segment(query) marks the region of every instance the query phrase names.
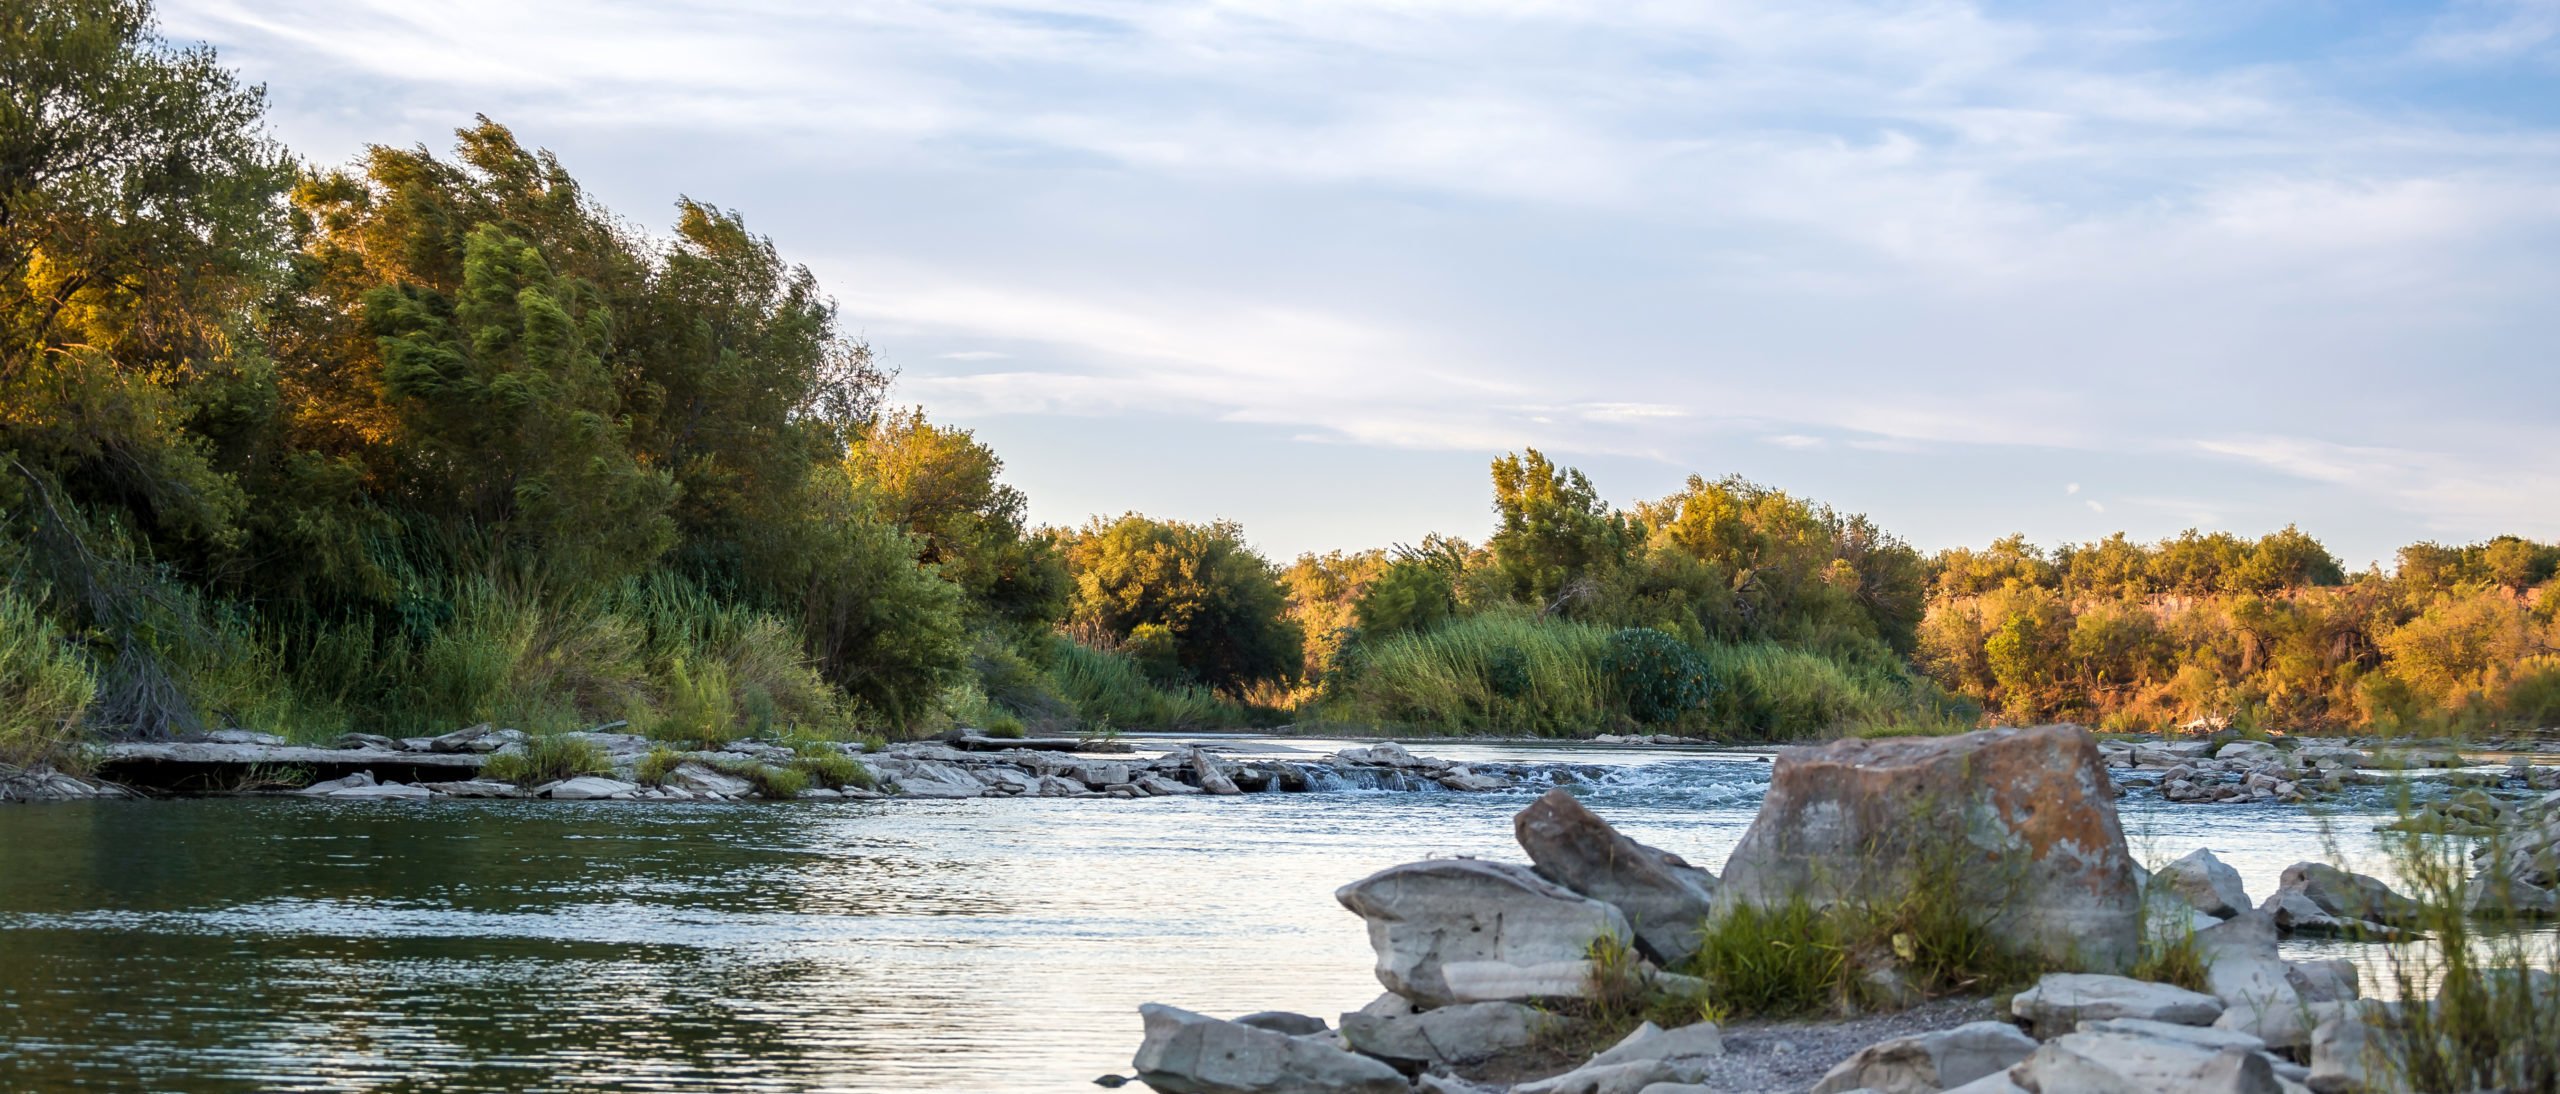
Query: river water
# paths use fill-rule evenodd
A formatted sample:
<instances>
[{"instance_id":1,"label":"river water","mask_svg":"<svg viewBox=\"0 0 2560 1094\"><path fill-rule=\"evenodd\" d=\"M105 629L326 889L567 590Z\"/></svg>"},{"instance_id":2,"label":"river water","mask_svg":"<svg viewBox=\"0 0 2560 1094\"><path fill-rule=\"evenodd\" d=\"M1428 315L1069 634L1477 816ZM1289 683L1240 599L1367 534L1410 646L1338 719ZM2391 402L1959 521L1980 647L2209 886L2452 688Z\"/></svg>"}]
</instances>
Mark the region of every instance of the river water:
<instances>
[{"instance_id":1,"label":"river water","mask_svg":"<svg viewBox=\"0 0 2560 1094\"><path fill-rule=\"evenodd\" d=\"M1159 1001L1224 1015L1269 1008L1331 1016L1377 995L1362 923L1332 901L1333 889L1379 868L1436 854L1518 859L1508 819L1535 791L1480 794L1354 791L1118 801L1045 799L701 805L455 801L420 804L258 799L82 803L0 808L0 1090L327 1091L1089 1091L1095 1076L1128 1070L1142 1002ZM1770 769L1760 753L1436 744L1425 751L1457 759L1609 765L1581 788L1587 803L1631 835L1717 869L1756 813ZM2286 864L2325 856L2332 835L2349 863L2378 867L2370 817L2275 806L2166 806L2140 793L2122 804L2127 835L2148 864L2210 846L2263 895ZM1245 742L1258 751L1331 751L1341 741Z\"/></svg>"}]
</instances>

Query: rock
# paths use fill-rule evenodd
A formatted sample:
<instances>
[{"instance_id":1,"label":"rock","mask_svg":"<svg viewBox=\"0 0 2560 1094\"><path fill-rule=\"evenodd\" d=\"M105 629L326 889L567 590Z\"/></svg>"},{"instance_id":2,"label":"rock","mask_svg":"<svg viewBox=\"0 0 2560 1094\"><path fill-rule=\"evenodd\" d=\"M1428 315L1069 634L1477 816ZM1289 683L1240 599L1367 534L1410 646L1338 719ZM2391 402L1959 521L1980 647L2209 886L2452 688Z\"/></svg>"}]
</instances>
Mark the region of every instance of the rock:
<instances>
[{"instance_id":1,"label":"rock","mask_svg":"<svg viewBox=\"0 0 2560 1094\"><path fill-rule=\"evenodd\" d=\"M1352 1050L1392 1062L1423 1065L1468 1063L1529 1046L1544 1032L1561 1020L1534 1007L1508 1001L1453 1005L1398 1015L1352 1011L1340 1015L1341 1032Z\"/></svg>"},{"instance_id":2,"label":"rock","mask_svg":"<svg viewBox=\"0 0 2560 1094\"><path fill-rule=\"evenodd\" d=\"M524 796L522 789L512 784L493 780L464 780L448 782L425 784L428 790L444 796L464 798L512 798Z\"/></svg>"},{"instance_id":3,"label":"rock","mask_svg":"<svg viewBox=\"0 0 2560 1094\"><path fill-rule=\"evenodd\" d=\"M2499 877L2484 876L2474 878L2464 889L2464 906L2467 913L2487 918L2543 919L2560 916L2560 893L2531 884L2511 873Z\"/></svg>"},{"instance_id":4,"label":"rock","mask_svg":"<svg viewBox=\"0 0 2560 1094\"><path fill-rule=\"evenodd\" d=\"M892 782L903 796L922 798L974 798L986 794L986 786L958 765L900 755L883 755L874 762L875 768Z\"/></svg>"},{"instance_id":5,"label":"rock","mask_svg":"<svg viewBox=\"0 0 2560 1094\"><path fill-rule=\"evenodd\" d=\"M1215 795L1235 795L1243 793L1230 778L1219 770L1213 760L1204 752L1198 749L1189 750L1188 765L1203 792Z\"/></svg>"},{"instance_id":6,"label":"rock","mask_svg":"<svg viewBox=\"0 0 2560 1094\"><path fill-rule=\"evenodd\" d=\"M1717 896L1717 913L1744 906L1779 907L1801 897L1814 903L1890 902L1918 884L1963 885L1973 906L1996 910L1997 925L2025 949L2075 968L2120 972L2138 956L2140 919L2136 875L2116 814L2108 775L2091 737L2076 726L1984 730L1945 738L1853 739L1782 752L1761 810L1733 853ZM1953 877L1919 877L1924 865Z\"/></svg>"},{"instance_id":7,"label":"rock","mask_svg":"<svg viewBox=\"0 0 2560 1094\"><path fill-rule=\"evenodd\" d=\"M435 738L429 737L413 737L399 739L398 744L402 751L423 753L432 751L431 746Z\"/></svg>"},{"instance_id":8,"label":"rock","mask_svg":"<svg viewBox=\"0 0 2560 1094\"><path fill-rule=\"evenodd\" d=\"M799 792L796 796L799 800L826 801L843 799L844 794L837 789L825 787L808 787Z\"/></svg>"},{"instance_id":9,"label":"rock","mask_svg":"<svg viewBox=\"0 0 2560 1094\"><path fill-rule=\"evenodd\" d=\"M1198 788L1154 774L1143 774L1136 777L1135 785L1150 796L1164 796L1198 794L1203 792Z\"/></svg>"},{"instance_id":10,"label":"rock","mask_svg":"<svg viewBox=\"0 0 2560 1094\"><path fill-rule=\"evenodd\" d=\"M1844 1094L1863 1088L1881 1094L1929 1094L1998 1074L2024 1060L2036 1050L2037 1041L2005 1022L1983 1021L1938 1031L1896 1038L1870 1045L1834 1067L1812 1089L1811 1094Z\"/></svg>"},{"instance_id":11,"label":"rock","mask_svg":"<svg viewBox=\"0 0 2560 1094\"><path fill-rule=\"evenodd\" d=\"M2116 1018L2080 1022L2077 1032L2120 1032L2186 1042L2218 1051L2233 1048L2254 1052L2263 1050L2267 1047L2264 1041L2252 1035L2236 1031L2134 1018Z\"/></svg>"},{"instance_id":12,"label":"rock","mask_svg":"<svg viewBox=\"0 0 2560 1094\"><path fill-rule=\"evenodd\" d=\"M1615 907L1583 897L1541 878L1526 867L1467 859L1437 859L1391 867L1337 890L1336 900L1366 920L1379 980L1388 989L1424 1005L1538 997L1573 980L1572 989L1552 993L1577 997L1588 992L1587 950L1600 937L1629 938L1628 921ZM1520 994L1497 974L1506 969L1541 983L1538 994ZM1449 966L1486 966L1460 969L1461 986L1450 983Z\"/></svg>"},{"instance_id":13,"label":"rock","mask_svg":"<svg viewBox=\"0 0 2560 1094\"><path fill-rule=\"evenodd\" d=\"M1724 1055L1719 1027L1714 1022L1701 1022L1666 1030L1646 1021L1614 1046L1594 1056L1585 1067L1618 1065L1646 1061L1660 1061L1670 1067L1679 1082L1696 1082L1706 1073L1698 1061Z\"/></svg>"},{"instance_id":14,"label":"rock","mask_svg":"<svg viewBox=\"0 0 2560 1094\"><path fill-rule=\"evenodd\" d=\"M2250 1034L2275 1047L2288 1048L2305 1045L2308 1033L2302 1001L2292 985L2289 969L2277 952L2277 930L2272 916L2264 912L2249 912L2195 934L2199 955L2207 967L2208 989L2225 1004L2224 1014L2213 1022L2215 1028Z\"/></svg>"},{"instance_id":15,"label":"rock","mask_svg":"<svg viewBox=\"0 0 2560 1094\"><path fill-rule=\"evenodd\" d=\"M1641 1060L1614 1064L1587 1064L1570 1072L1547 1079L1514 1085L1509 1094L1638 1094L1649 1086L1680 1081L1671 1066L1659 1060Z\"/></svg>"},{"instance_id":16,"label":"rock","mask_svg":"<svg viewBox=\"0 0 2560 1094\"><path fill-rule=\"evenodd\" d=\"M340 735L330 747L337 750L360 750L399 751L400 743L386 736L351 732Z\"/></svg>"},{"instance_id":17,"label":"rock","mask_svg":"<svg viewBox=\"0 0 2560 1094\"><path fill-rule=\"evenodd\" d=\"M2304 1084L2319 1094L2363 1094L2387 1089L2370 1074L2372 1055L2370 1036L2374 1030L2376 1010L2367 1006L2351 1005L2334 1008L2317 1022L2310 1036L2310 1069Z\"/></svg>"},{"instance_id":18,"label":"rock","mask_svg":"<svg viewBox=\"0 0 2560 1094\"><path fill-rule=\"evenodd\" d=\"M2212 754L2213 759L2227 763L2237 763L2254 766L2281 761L2284 757L2283 751L2268 742L2243 739L2235 739L2226 743Z\"/></svg>"},{"instance_id":19,"label":"rock","mask_svg":"<svg viewBox=\"0 0 2560 1094\"><path fill-rule=\"evenodd\" d=\"M1307 1015L1283 1011L1264 1011L1245 1015L1235 1019L1235 1023L1273 1031L1294 1037L1326 1033L1332 1029L1322 1019Z\"/></svg>"},{"instance_id":20,"label":"rock","mask_svg":"<svg viewBox=\"0 0 2560 1094\"><path fill-rule=\"evenodd\" d=\"M2298 893L2324 914L2348 922L2366 921L2391 926L2405 926L2415 922L2421 910L2417 903L2399 894L2378 879L2315 862L2299 862L2282 871L2277 892L2263 908L2269 910L2288 893Z\"/></svg>"},{"instance_id":21,"label":"rock","mask_svg":"<svg viewBox=\"0 0 2560 1094\"><path fill-rule=\"evenodd\" d=\"M1065 776L1078 780L1089 788L1106 790L1116 785L1128 784L1131 780L1130 766L1125 762L1107 761L1080 761L1065 767L1062 772Z\"/></svg>"},{"instance_id":22,"label":"rock","mask_svg":"<svg viewBox=\"0 0 2560 1094\"><path fill-rule=\"evenodd\" d=\"M1462 792L1482 792L1511 788L1514 784L1510 779L1464 771L1454 771L1436 777L1435 781L1448 790Z\"/></svg>"},{"instance_id":23,"label":"rock","mask_svg":"<svg viewBox=\"0 0 2560 1094\"><path fill-rule=\"evenodd\" d=\"M2287 962L2287 980L2304 1003L2342 1002L2359 998L2361 993L2360 977L2355 963L2347 958Z\"/></svg>"},{"instance_id":24,"label":"rock","mask_svg":"<svg viewBox=\"0 0 2560 1094\"><path fill-rule=\"evenodd\" d=\"M434 797L433 793L424 787L394 783L345 787L334 790L324 796L333 800L424 800Z\"/></svg>"},{"instance_id":25,"label":"rock","mask_svg":"<svg viewBox=\"0 0 2560 1094\"><path fill-rule=\"evenodd\" d=\"M1081 781L1052 774L1043 774L1038 781L1038 795L1044 797L1069 797L1080 796L1088 793L1087 787Z\"/></svg>"},{"instance_id":26,"label":"rock","mask_svg":"<svg viewBox=\"0 0 2560 1094\"><path fill-rule=\"evenodd\" d=\"M2011 1079L2024 1088L2046 1094L2279 1094L2283 1090L2266 1055L2234 1048L2218 1050L2184 1040L2113 1030L2073 1033L2046 1043L2010 1073Z\"/></svg>"},{"instance_id":27,"label":"rock","mask_svg":"<svg viewBox=\"0 0 2560 1094\"><path fill-rule=\"evenodd\" d=\"M2036 1094L2018 1086L2009 1076L2014 1069L2000 1071L1949 1090L1945 1094Z\"/></svg>"},{"instance_id":28,"label":"rock","mask_svg":"<svg viewBox=\"0 0 2560 1094\"><path fill-rule=\"evenodd\" d=\"M498 747L493 744L486 748L479 747L480 743L495 731L495 726L484 723L428 739L424 751L443 753L486 752Z\"/></svg>"},{"instance_id":29,"label":"rock","mask_svg":"<svg viewBox=\"0 0 2560 1094\"><path fill-rule=\"evenodd\" d=\"M2132 1018L2195 1026L2211 1025L2226 1009L2218 997L2167 985L2102 974L2048 973L2035 986L2012 997L2011 1013L2027 1022L2037 1037L2048 1038L2072 1031L2081 1020Z\"/></svg>"},{"instance_id":30,"label":"rock","mask_svg":"<svg viewBox=\"0 0 2560 1094\"><path fill-rule=\"evenodd\" d=\"M1702 1084L1682 1083L1665 1083L1651 1084L1643 1088L1637 1094L1723 1094L1713 1088Z\"/></svg>"},{"instance_id":31,"label":"rock","mask_svg":"<svg viewBox=\"0 0 2560 1094\"><path fill-rule=\"evenodd\" d=\"M545 796L555 800L598 800L629 796L640 788L636 784L598 776L580 776L552 785Z\"/></svg>"},{"instance_id":32,"label":"rock","mask_svg":"<svg viewBox=\"0 0 2560 1094\"><path fill-rule=\"evenodd\" d=\"M1417 768L1430 766L1431 761L1414 756L1402 746L1393 742L1385 742L1374 746L1341 750L1329 758L1336 765L1381 766L1400 768Z\"/></svg>"},{"instance_id":33,"label":"rock","mask_svg":"<svg viewBox=\"0 0 2560 1094\"><path fill-rule=\"evenodd\" d=\"M1037 779L1021 771L1008 767L990 766L971 769L969 773L995 793L1017 796L1036 796L1040 785Z\"/></svg>"},{"instance_id":34,"label":"rock","mask_svg":"<svg viewBox=\"0 0 2560 1094\"><path fill-rule=\"evenodd\" d=\"M312 796L327 796L343 789L375 786L377 781L370 771L361 771L336 779L317 782L292 792L299 795Z\"/></svg>"},{"instance_id":35,"label":"rock","mask_svg":"<svg viewBox=\"0 0 2560 1094\"><path fill-rule=\"evenodd\" d=\"M1386 1063L1320 1043L1253 1026L1224 1021L1161 1004L1141 1006L1146 1036L1133 1062L1141 1080L1164 1094L1405 1094L1410 1090L1403 1076Z\"/></svg>"},{"instance_id":36,"label":"rock","mask_svg":"<svg viewBox=\"0 0 2560 1094\"><path fill-rule=\"evenodd\" d=\"M1713 875L1676 855L1647 846L1621 834L1561 788L1551 790L1514 816L1515 837L1540 875L1586 897L1612 904L1624 912L1635 934L1633 941L1658 963L1669 967L1693 955L1712 904L1715 882Z\"/></svg>"},{"instance_id":37,"label":"rock","mask_svg":"<svg viewBox=\"0 0 2560 1094\"><path fill-rule=\"evenodd\" d=\"M209 743L232 745L250 745L272 747L283 747L290 743L282 736L239 729L222 729L205 733L201 739Z\"/></svg>"},{"instance_id":38,"label":"rock","mask_svg":"<svg viewBox=\"0 0 2560 1094\"><path fill-rule=\"evenodd\" d=\"M2222 862L2208 850L2199 849L2164 866L2152 876L2151 884L2180 897L2199 911L2218 918L2230 918L2252 907L2238 872Z\"/></svg>"},{"instance_id":39,"label":"rock","mask_svg":"<svg viewBox=\"0 0 2560 1094\"><path fill-rule=\"evenodd\" d=\"M744 798L754 793L754 785L751 780L715 769L699 762L689 760L681 763L667 775L664 785L683 790L698 796L714 796L722 798Z\"/></svg>"}]
</instances>

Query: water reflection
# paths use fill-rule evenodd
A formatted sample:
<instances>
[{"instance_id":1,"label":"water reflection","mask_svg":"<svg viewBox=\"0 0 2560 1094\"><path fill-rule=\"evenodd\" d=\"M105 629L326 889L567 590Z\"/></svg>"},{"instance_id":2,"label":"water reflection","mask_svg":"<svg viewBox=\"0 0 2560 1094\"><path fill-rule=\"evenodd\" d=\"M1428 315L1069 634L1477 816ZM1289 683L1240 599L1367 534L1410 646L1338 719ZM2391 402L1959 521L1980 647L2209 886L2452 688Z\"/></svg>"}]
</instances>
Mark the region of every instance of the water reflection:
<instances>
[{"instance_id":1,"label":"water reflection","mask_svg":"<svg viewBox=\"0 0 2560 1094\"><path fill-rule=\"evenodd\" d=\"M1361 924L1332 902L1332 889L1375 869L1435 853L1515 857L1508 819L1528 795L1339 793L1126 802L1013 800L777 806L251 801L103 803L0 810L0 1088L137 1087L167 1090L1087 1091L1093 1075L1124 1070L1137 1036L1136 1004L1153 999L1220 1013L1274 1007L1330 1015L1377 994ZM1757 810L1769 769L1754 756L1461 746L1431 750L1467 759L1617 765L1583 792L1637 838L1719 865ZM2282 807L2164 807L2131 801L2125 816L2140 852L2153 863L2209 845L2263 895L2285 864L2322 853L2323 823ZM2327 827L2351 862L2375 860L2369 818L2350 815Z\"/></svg>"}]
</instances>

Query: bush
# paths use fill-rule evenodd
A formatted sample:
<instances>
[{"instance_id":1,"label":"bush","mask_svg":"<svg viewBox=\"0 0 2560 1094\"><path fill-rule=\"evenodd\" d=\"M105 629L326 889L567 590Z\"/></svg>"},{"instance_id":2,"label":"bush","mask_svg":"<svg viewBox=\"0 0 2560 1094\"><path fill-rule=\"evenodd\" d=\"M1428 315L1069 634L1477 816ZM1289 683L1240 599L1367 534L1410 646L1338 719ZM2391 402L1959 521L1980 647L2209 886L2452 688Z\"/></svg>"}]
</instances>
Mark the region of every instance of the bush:
<instances>
[{"instance_id":1,"label":"bush","mask_svg":"<svg viewBox=\"0 0 2560 1094\"><path fill-rule=\"evenodd\" d=\"M611 776L615 770L602 750L584 738L557 735L535 738L527 742L522 752L501 752L492 755L482 769L482 777L524 786L537 786L580 776Z\"/></svg>"},{"instance_id":2,"label":"bush","mask_svg":"<svg viewBox=\"0 0 2560 1094\"><path fill-rule=\"evenodd\" d=\"M1805 1014L1839 1007L1849 1002L1852 979L1848 945L1842 936L1837 919L1799 900L1771 910L1744 904L1712 921L1688 970L1706 981L1714 998L1732 1013L1771 1016Z\"/></svg>"},{"instance_id":3,"label":"bush","mask_svg":"<svg viewBox=\"0 0 2560 1094\"><path fill-rule=\"evenodd\" d=\"M1705 703L1716 692L1716 682L1706 661L1689 645L1669 635L1648 629L1628 628L1609 636L1601 663L1628 715L1640 724L1657 725L1673 722Z\"/></svg>"},{"instance_id":4,"label":"bush","mask_svg":"<svg viewBox=\"0 0 2560 1094\"><path fill-rule=\"evenodd\" d=\"M65 635L33 606L5 588L0 588L0 761L23 765L42 761L59 763L78 738L81 720L96 689L96 681L85 659L70 646Z\"/></svg>"},{"instance_id":5,"label":"bush","mask_svg":"<svg viewBox=\"0 0 2560 1094\"><path fill-rule=\"evenodd\" d=\"M725 667L715 662L703 665L700 671L691 671L681 657L671 664L665 699L657 715L644 726L647 737L687 745L703 750L715 750L740 736L736 699Z\"/></svg>"}]
</instances>

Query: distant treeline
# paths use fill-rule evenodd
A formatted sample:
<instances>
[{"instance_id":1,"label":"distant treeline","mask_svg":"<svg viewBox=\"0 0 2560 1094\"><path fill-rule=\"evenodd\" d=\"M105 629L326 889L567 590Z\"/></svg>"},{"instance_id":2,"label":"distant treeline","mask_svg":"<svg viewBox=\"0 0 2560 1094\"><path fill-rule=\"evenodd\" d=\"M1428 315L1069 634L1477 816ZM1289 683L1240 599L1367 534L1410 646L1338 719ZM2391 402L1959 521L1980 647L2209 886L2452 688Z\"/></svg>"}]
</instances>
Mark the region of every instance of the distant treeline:
<instances>
[{"instance_id":1,"label":"distant treeline","mask_svg":"<svg viewBox=\"0 0 2560 1094\"><path fill-rule=\"evenodd\" d=\"M1641 727L1749 738L2064 716L2144 725L2207 716L2309 726L2504 724L2550 718L2560 687L2550 661L2552 548L2518 540L2404 551L2398 576L2346 576L2321 546L2291 529L2255 542L2195 534L2152 547L2116 539L2045 555L2015 540L1929 559L1861 518L1739 479L1707 480L1626 511L1533 449L1493 464L1494 534L1272 564L1233 526L1124 517L1033 529L995 454L969 434L886 404L891 375L840 323L821 287L730 209L682 198L663 237L599 208L555 159L481 118L450 153L378 146L341 168L300 165L264 135L263 98L201 50L164 45L134 0L37 0L0 14L0 453L0 761L71 760L92 736L235 726L315 738L351 730L427 731L487 720L547 731L620 719L667 739L928 732L963 723L1002 732L1237 726L1286 720L1406 731L1577 734Z\"/></svg>"}]
</instances>

